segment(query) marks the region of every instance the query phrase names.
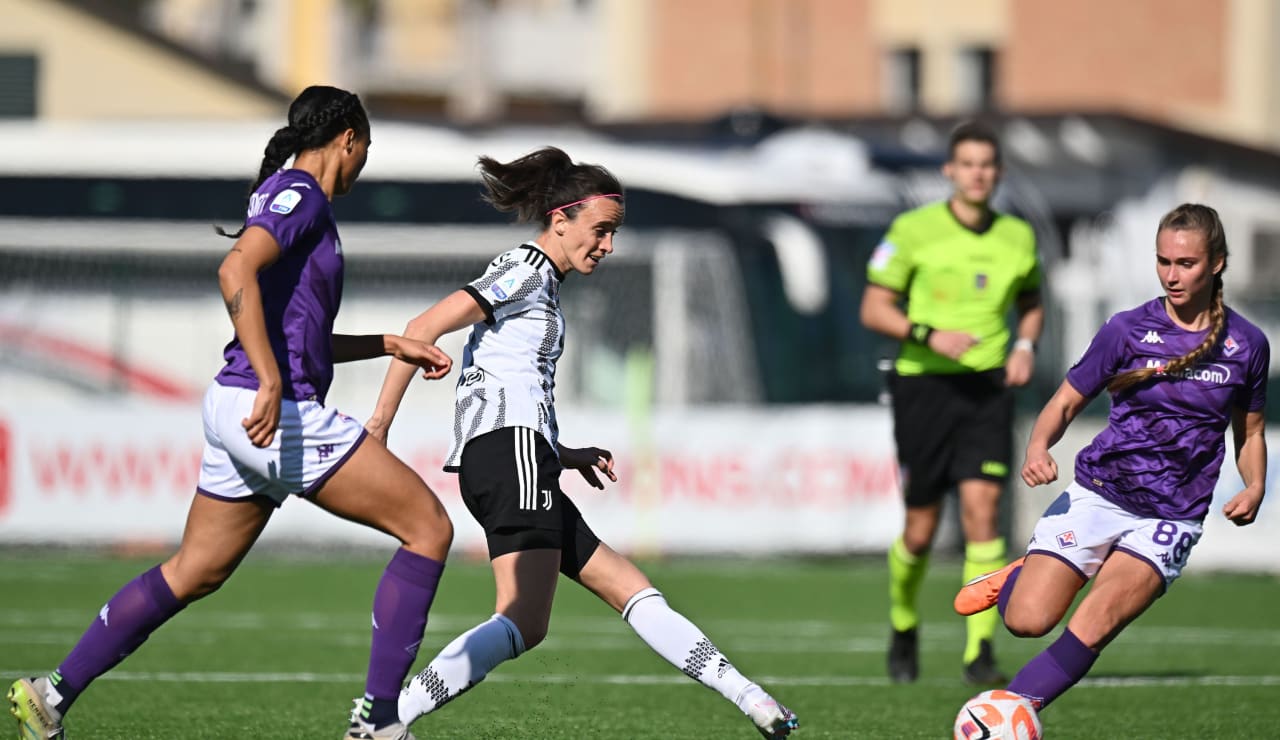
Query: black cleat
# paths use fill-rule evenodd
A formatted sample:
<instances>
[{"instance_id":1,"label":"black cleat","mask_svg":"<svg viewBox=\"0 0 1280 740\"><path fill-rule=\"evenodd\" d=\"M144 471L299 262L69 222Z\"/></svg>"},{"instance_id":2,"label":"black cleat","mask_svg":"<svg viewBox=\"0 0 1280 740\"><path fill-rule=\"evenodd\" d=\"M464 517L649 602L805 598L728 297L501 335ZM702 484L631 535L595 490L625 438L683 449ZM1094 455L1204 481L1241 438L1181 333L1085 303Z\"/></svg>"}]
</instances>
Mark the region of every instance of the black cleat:
<instances>
[{"instance_id":1,"label":"black cleat","mask_svg":"<svg viewBox=\"0 0 1280 740\"><path fill-rule=\"evenodd\" d=\"M975 686L1006 686L1009 680L996 666L993 652L991 640L981 640L979 654L973 661L965 665L963 671L963 676L966 683Z\"/></svg>"},{"instance_id":2,"label":"black cleat","mask_svg":"<svg viewBox=\"0 0 1280 740\"><path fill-rule=\"evenodd\" d=\"M887 658L888 674L893 683L910 683L916 681L919 675L918 654L918 638L917 627L904 631L894 630L891 635L891 640Z\"/></svg>"}]
</instances>

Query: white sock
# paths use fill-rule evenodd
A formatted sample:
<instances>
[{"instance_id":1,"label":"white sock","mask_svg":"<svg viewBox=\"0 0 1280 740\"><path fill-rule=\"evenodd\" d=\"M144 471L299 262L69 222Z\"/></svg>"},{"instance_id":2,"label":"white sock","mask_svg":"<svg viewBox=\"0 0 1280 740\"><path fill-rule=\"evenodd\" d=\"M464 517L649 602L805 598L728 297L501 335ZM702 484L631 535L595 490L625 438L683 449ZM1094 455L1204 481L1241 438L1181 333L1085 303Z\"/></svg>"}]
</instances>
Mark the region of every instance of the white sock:
<instances>
[{"instance_id":1,"label":"white sock","mask_svg":"<svg viewBox=\"0 0 1280 740\"><path fill-rule=\"evenodd\" d=\"M425 669L411 679L400 695L398 702L399 720L407 725L426 713L434 711L480 682L494 668L501 663L519 656L525 649L523 639L514 623L502 615L496 614L487 621L458 636L435 656Z\"/></svg>"},{"instance_id":2,"label":"white sock","mask_svg":"<svg viewBox=\"0 0 1280 740\"><path fill-rule=\"evenodd\" d=\"M760 689L735 669L723 655L697 627L684 616L670 608L660 591L648 587L630 598L622 611L622 617L653 650L687 675L719 693L746 713Z\"/></svg>"}]
</instances>

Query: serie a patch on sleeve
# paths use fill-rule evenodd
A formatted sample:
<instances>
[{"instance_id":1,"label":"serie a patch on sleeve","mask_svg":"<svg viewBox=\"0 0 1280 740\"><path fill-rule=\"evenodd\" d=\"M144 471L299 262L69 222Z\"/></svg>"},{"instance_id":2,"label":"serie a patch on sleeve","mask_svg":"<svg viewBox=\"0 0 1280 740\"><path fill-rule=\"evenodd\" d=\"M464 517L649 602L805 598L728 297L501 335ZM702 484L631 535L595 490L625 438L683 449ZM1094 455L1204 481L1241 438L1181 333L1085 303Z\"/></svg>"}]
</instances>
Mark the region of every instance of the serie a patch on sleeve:
<instances>
[{"instance_id":1,"label":"serie a patch on sleeve","mask_svg":"<svg viewBox=\"0 0 1280 740\"><path fill-rule=\"evenodd\" d=\"M885 241L876 246L872 254L870 260L870 266L872 269L881 270L887 267L889 263L896 251L896 247L892 242Z\"/></svg>"},{"instance_id":2,"label":"serie a patch on sleeve","mask_svg":"<svg viewBox=\"0 0 1280 740\"><path fill-rule=\"evenodd\" d=\"M499 300L506 300L515 283L515 278L507 278L507 280L496 282L488 290Z\"/></svg>"},{"instance_id":3,"label":"serie a patch on sleeve","mask_svg":"<svg viewBox=\"0 0 1280 740\"><path fill-rule=\"evenodd\" d=\"M270 205L269 210L274 213L285 215L291 213L301 200L303 195L292 189L286 189L275 196Z\"/></svg>"}]
</instances>

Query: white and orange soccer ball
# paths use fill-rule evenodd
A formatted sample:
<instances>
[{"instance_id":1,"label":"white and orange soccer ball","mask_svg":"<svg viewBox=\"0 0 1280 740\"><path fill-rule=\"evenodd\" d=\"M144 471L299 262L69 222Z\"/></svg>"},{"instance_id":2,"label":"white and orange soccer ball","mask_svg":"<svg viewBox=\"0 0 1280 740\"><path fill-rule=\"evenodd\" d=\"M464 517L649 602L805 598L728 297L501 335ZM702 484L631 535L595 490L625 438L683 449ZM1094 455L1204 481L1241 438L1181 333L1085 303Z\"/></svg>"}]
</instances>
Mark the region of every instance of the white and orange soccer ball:
<instances>
[{"instance_id":1,"label":"white and orange soccer ball","mask_svg":"<svg viewBox=\"0 0 1280 740\"><path fill-rule=\"evenodd\" d=\"M971 698L961 709L954 723L954 740L1042 740L1044 736L1042 726L1035 708L1029 700L1018 694L1005 690L990 690Z\"/></svg>"}]
</instances>

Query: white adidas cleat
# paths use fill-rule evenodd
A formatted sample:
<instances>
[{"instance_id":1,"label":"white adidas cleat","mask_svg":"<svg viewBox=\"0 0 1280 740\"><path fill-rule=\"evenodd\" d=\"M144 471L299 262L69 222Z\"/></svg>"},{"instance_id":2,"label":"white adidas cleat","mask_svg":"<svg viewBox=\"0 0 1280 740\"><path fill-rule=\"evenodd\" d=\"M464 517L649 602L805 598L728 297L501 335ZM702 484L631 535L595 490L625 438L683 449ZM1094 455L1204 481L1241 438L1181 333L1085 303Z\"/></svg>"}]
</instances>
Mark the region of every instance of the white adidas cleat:
<instances>
[{"instance_id":1,"label":"white adidas cleat","mask_svg":"<svg viewBox=\"0 0 1280 740\"><path fill-rule=\"evenodd\" d=\"M762 736L774 740L787 737L795 730L799 729L799 722L796 714L767 695L760 700L751 704L748 714Z\"/></svg>"},{"instance_id":2,"label":"white adidas cleat","mask_svg":"<svg viewBox=\"0 0 1280 740\"><path fill-rule=\"evenodd\" d=\"M350 719L350 725L343 740L417 740L403 723L398 722L376 729L373 724L366 721L361 717L365 700L357 697Z\"/></svg>"}]
</instances>

